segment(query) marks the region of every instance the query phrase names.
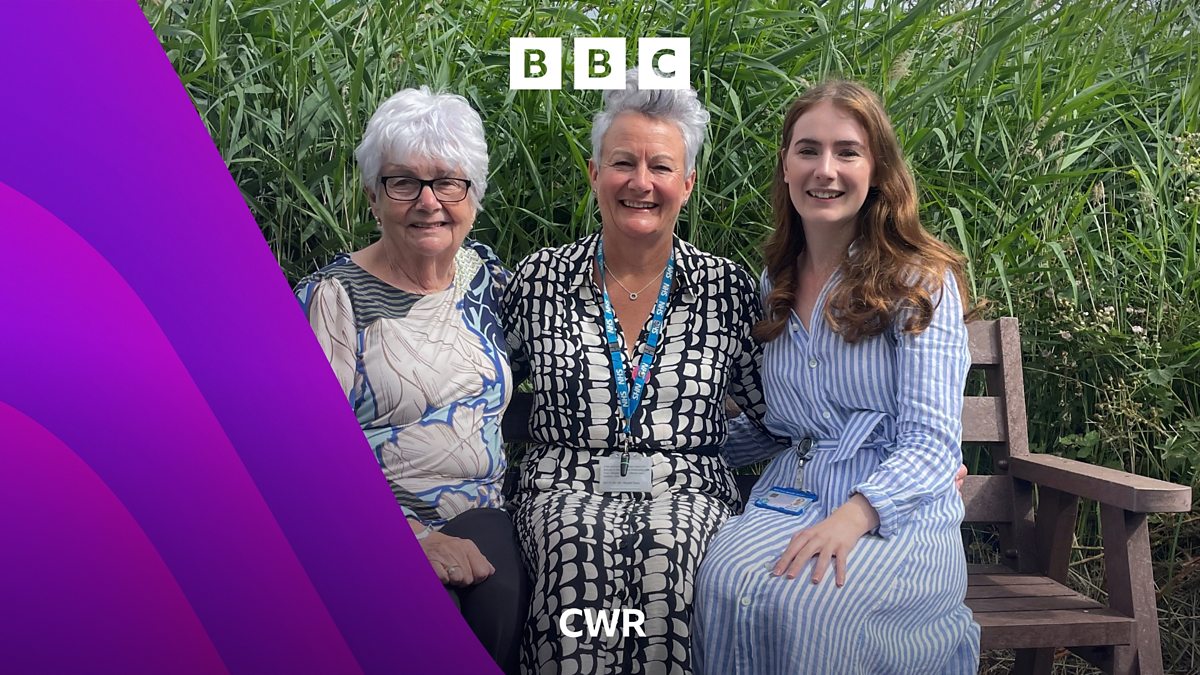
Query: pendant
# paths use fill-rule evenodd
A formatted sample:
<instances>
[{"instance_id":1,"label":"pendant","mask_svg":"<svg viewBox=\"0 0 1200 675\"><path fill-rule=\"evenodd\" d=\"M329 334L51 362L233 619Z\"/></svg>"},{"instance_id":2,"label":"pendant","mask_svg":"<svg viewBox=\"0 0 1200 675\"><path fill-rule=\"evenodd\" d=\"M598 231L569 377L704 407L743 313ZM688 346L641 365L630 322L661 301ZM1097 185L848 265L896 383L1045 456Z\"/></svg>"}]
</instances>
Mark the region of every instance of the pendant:
<instances>
[{"instance_id":1,"label":"pendant","mask_svg":"<svg viewBox=\"0 0 1200 675\"><path fill-rule=\"evenodd\" d=\"M638 294L636 293L631 293L629 294L629 298L632 302L633 301L637 300Z\"/></svg>"}]
</instances>

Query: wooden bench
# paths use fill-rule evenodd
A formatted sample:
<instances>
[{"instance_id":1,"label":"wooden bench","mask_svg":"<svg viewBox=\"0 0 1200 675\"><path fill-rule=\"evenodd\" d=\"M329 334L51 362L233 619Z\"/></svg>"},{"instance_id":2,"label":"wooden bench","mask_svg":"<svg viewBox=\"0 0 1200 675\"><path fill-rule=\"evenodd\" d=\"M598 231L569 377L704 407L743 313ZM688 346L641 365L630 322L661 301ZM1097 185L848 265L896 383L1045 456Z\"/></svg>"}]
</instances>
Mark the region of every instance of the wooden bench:
<instances>
[{"instance_id":1,"label":"wooden bench","mask_svg":"<svg viewBox=\"0 0 1200 675\"><path fill-rule=\"evenodd\" d=\"M985 446L990 454L994 475L968 475L963 490L967 524L995 525L1003 565L969 565L969 584L966 601L982 629L981 649L1016 649L1015 673L1050 673L1055 648L1066 647L1110 673L1162 673L1162 658L1147 520L1147 513L1191 511L1191 488L1054 456L1029 453L1019 332L1016 318L1003 319L973 322L969 327L973 370L983 371L987 395L965 397L963 413L963 443ZM1080 498L1099 502L1104 554L1107 606L1065 586ZM503 422L506 440L528 441L528 422L532 396L518 393ZM737 480L745 497L757 476L740 475Z\"/></svg>"}]
</instances>

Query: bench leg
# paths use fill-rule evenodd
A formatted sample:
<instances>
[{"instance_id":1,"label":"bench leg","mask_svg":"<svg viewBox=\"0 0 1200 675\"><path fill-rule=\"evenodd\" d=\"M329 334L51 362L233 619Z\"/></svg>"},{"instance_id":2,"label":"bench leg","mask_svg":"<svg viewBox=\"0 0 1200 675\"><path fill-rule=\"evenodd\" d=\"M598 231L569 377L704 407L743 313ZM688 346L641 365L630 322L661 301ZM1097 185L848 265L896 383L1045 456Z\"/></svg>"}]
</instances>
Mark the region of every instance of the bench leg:
<instances>
[{"instance_id":1,"label":"bench leg","mask_svg":"<svg viewBox=\"0 0 1200 675\"><path fill-rule=\"evenodd\" d=\"M1141 673L1145 675L1159 675L1163 672L1161 646L1157 616L1156 593L1154 581L1146 515L1124 511L1118 507L1101 504L1101 523L1106 570L1106 582L1110 607L1135 619L1136 627L1133 645L1117 647L1114 651L1113 673Z\"/></svg>"},{"instance_id":2,"label":"bench leg","mask_svg":"<svg viewBox=\"0 0 1200 675\"><path fill-rule=\"evenodd\" d=\"M1038 649L1016 649L1016 659L1012 670L1012 674L1047 675L1051 673L1055 651L1055 648L1042 648Z\"/></svg>"}]
</instances>

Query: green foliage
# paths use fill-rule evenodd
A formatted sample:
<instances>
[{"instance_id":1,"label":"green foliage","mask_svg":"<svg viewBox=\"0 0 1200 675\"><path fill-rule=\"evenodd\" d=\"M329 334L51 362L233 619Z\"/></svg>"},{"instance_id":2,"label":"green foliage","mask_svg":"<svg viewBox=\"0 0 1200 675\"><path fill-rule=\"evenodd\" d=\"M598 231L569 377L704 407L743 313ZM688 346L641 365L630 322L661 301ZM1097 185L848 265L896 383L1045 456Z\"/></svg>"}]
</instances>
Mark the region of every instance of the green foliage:
<instances>
[{"instance_id":1,"label":"green foliage","mask_svg":"<svg viewBox=\"0 0 1200 675\"><path fill-rule=\"evenodd\" d=\"M700 247L760 269L758 247L769 227L767 194L783 110L808 85L834 73L862 81L883 96L922 190L922 216L929 229L967 253L972 293L990 300L990 314L1020 317L1026 350L1027 398L1033 448L1193 485L1200 444L1200 81L1200 14L1189 0L1085 0L1062 2L949 0L752 2L747 0L617 0L610 4L571 2L536 8L502 0L442 1L170 0L144 8L286 275L293 280L325 263L336 251L360 248L374 235L352 155L374 106L401 87L424 85L465 95L484 116L493 175L474 233L512 263L540 247L568 242L596 228L596 210L586 176L590 122L600 94L571 90L569 44L574 36L627 36L632 63L638 36L690 36L694 82L714 119L699 161L697 190L679 222L679 233ZM568 46L561 92L508 90L508 38L528 35L562 37Z\"/></svg>"}]
</instances>

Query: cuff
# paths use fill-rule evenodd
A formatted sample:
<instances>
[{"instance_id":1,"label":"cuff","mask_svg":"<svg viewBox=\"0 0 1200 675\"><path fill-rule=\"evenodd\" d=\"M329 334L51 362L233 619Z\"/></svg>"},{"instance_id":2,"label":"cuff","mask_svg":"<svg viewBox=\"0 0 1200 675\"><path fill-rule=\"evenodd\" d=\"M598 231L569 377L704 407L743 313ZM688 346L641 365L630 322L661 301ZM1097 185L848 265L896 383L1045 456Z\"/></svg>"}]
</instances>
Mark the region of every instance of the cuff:
<instances>
[{"instance_id":1,"label":"cuff","mask_svg":"<svg viewBox=\"0 0 1200 675\"><path fill-rule=\"evenodd\" d=\"M879 519L879 525L867 534L875 534L886 539L894 535L897 527L897 510L895 504L889 495L869 483L860 483L852 488L851 495L858 493L863 495L875 510Z\"/></svg>"}]
</instances>

